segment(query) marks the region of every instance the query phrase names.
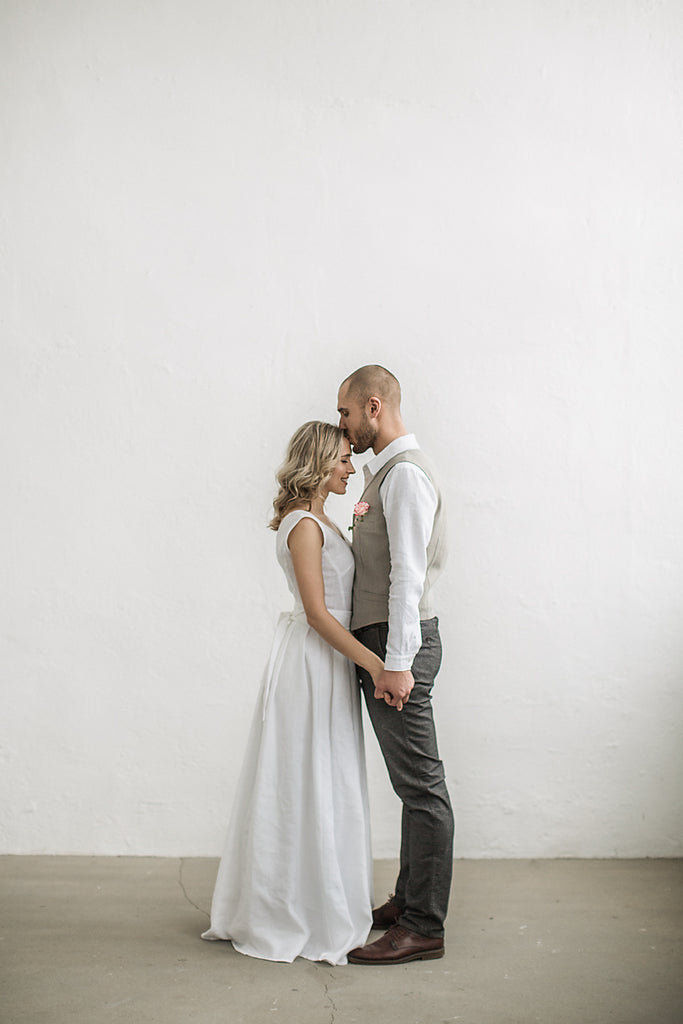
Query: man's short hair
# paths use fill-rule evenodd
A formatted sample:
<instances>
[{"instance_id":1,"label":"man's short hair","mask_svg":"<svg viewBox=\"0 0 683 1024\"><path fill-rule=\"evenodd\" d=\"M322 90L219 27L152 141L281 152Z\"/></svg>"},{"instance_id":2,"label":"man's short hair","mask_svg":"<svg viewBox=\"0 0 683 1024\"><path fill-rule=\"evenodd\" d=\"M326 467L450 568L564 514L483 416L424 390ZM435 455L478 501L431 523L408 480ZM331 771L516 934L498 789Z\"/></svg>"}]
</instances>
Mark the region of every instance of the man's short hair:
<instances>
[{"instance_id":1,"label":"man's short hair","mask_svg":"<svg viewBox=\"0 0 683 1024\"><path fill-rule=\"evenodd\" d=\"M378 397L388 405L400 409L401 391L399 382L395 376L385 368L379 365L371 364L359 368L343 381L342 387L346 386L349 394L360 406L364 406L371 397Z\"/></svg>"}]
</instances>

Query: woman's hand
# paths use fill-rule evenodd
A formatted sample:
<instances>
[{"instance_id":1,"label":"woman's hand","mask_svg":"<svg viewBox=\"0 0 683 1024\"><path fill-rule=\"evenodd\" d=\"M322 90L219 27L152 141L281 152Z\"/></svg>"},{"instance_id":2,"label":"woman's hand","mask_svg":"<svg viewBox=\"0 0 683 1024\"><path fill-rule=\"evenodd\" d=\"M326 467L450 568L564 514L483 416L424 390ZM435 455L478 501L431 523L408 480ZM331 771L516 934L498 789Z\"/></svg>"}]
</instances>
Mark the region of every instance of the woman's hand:
<instances>
[{"instance_id":1,"label":"woman's hand","mask_svg":"<svg viewBox=\"0 0 683 1024\"><path fill-rule=\"evenodd\" d=\"M375 681L375 699L384 699L386 703L400 711L407 702L414 685L414 678L410 670L402 671L388 671L384 670L379 680Z\"/></svg>"}]
</instances>

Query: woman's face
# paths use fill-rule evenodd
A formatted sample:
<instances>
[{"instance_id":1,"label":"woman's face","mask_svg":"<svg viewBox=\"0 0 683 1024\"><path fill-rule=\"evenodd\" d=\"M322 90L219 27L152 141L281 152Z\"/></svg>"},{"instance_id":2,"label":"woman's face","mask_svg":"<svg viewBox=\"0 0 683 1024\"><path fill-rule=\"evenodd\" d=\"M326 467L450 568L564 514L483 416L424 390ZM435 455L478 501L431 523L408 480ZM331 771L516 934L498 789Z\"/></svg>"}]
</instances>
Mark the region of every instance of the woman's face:
<instances>
[{"instance_id":1,"label":"woman's face","mask_svg":"<svg viewBox=\"0 0 683 1024\"><path fill-rule=\"evenodd\" d=\"M326 482L326 487L327 493L344 494L347 488L348 477L356 472L351 462L351 448L348 440L345 436L342 440L342 444L338 461L330 476Z\"/></svg>"}]
</instances>

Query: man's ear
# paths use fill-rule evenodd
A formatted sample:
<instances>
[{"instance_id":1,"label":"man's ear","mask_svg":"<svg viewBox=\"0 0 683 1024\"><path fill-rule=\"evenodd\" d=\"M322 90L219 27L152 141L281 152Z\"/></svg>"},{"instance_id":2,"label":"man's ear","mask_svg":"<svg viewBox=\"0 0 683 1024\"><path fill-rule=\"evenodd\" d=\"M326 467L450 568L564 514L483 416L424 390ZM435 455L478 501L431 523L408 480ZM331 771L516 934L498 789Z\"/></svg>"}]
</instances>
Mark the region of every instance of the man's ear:
<instances>
[{"instance_id":1,"label":"man's ear","mask_svg":"<svg viewBox=\"0 0 683 1024\"><path fill-rule=\"evenodd\" d=\"M382 404L380 399L376 397L371 397L368 401L369 407L369 411L370 417L375 418L378 416L381 410Z\"/></svg>"}]
</instances>

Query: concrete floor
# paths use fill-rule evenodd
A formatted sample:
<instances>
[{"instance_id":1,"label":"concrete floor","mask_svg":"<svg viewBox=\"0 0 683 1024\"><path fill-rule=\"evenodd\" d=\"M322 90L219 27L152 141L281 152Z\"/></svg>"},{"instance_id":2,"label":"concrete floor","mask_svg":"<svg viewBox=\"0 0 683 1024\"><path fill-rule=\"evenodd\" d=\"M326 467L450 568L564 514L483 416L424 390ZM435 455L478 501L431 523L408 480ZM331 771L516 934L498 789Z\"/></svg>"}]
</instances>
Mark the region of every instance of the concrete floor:
<instances>
[{"instance_id":1,"label":"concrete floor","mask_svg":"<svg viewBox=\"0 0 683 1024\"><path fill-rule=\"evenodd\" d=\"M237 955L229 943L202 942L217 861L133 858L1 857L0 862L0 1019L3 1024L188 1024L274 1024L398 1024L532 1024L683 1024L683 960L681 950L683 861L457 861L455 877L444 959L383 968L337 967L298 960L290 966ZM376 863L376 892L378 899L391 889L396 865L384 860Z\"/></svg>"}]
</instances>

